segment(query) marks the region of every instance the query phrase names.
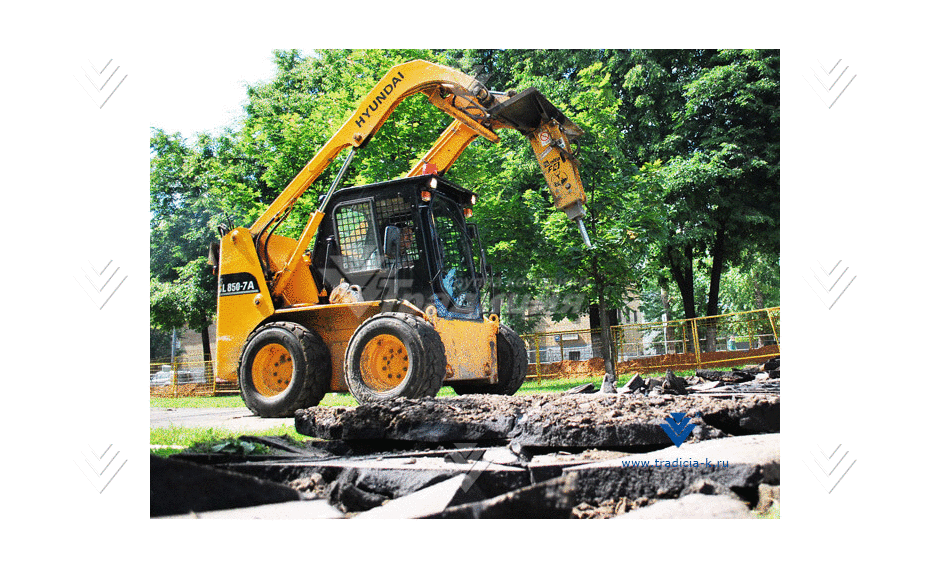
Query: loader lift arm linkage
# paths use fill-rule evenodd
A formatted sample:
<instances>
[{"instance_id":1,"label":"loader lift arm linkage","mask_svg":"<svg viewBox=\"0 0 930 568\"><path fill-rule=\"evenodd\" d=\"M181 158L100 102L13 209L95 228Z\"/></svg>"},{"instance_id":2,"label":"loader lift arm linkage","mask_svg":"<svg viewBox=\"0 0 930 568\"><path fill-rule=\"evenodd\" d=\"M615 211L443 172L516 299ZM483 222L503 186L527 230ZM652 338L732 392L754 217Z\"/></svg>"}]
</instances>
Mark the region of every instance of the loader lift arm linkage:
<instances>
[{"instance_id":1,"label":"loader lift arm linkage","mask_svg":"<svg viewBox=\"0 0 930 568\"><path fill-rule=\"evenodd\" d=\"M583 133L534 88L518 93L491 92L473 77L451 68L415 59L394 67L375 85L354 113L286 187L270 206L252 225L249 230L261 250L262 234L267 245L270 235L291 211L297 200L344 149L351 146L350 152L328 192L304 229L286 263L274 278L272 295L277 296L286 288L296 268L320 225L327 202L337 188L355 152L369 141L401 101L416 93L423 93L431 103L455 119L425 156L406 176L419 175L425 163L434 164L440 173L445 173L472 141L481 136L496 143L500 140L494 129L514 128L528 137L555 201L555 206L577 221L586 245L591 247L583 223L585 196L570 142Z\"/></svg>"}]
</instances>

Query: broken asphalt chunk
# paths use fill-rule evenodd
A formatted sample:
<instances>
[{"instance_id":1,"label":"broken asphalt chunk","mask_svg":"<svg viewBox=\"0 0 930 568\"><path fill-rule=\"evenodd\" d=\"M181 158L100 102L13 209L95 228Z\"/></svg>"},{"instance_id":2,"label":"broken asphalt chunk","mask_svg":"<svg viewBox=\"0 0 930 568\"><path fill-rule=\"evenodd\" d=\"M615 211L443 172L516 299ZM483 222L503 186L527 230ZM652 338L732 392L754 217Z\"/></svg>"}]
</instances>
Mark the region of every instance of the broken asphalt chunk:
<instances>
[{"instance_id":1,"label":"broken asphalt chunk","mask_svg":"<svg viewBox=\"0 0 930 568\"><path fill-rule=\"evenodd\" d=\"M695 426L687 441L696 441L721 437L727 434L746 434L779 431L779 395L755 395L735 397L688 396L634 397L618 395L573 395L555 393L529 397L493 395L471 395L455 397L412 399L396 399L387 403L371 403L348 409L316 407L298 411L295 421L298 433L319 438L337 437L351 443L373 439L396 442L466 443L489 445L513 443L515 453L529 455L541 453L534 448L578 449L593 448L659 448L672 443L662 426L671 413L685 413Z\"/></svg>"}]
</instances>

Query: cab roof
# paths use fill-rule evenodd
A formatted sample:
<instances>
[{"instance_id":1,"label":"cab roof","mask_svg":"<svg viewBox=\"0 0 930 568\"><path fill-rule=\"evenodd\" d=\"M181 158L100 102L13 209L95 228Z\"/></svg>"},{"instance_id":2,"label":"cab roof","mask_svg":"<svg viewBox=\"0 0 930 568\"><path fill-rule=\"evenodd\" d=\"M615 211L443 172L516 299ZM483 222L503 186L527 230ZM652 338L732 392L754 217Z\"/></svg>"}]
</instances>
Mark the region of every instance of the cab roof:
<instances>
[{"instance_id":1,"label":"cab roof","mask_svg":"<svg viewBox=\"0 0 930 568\"><path fill-rule=\"evenodd\" d=\"M426 174L417 176L407 177L381 182L339 189L333 194L334 202L340 197L347 197L355 195L372 195L383 192L398 191L419 191L423 190L436 191L451 198L461 205L471 207L473 195L477 198L477 194L458 185L437 174ZM437 179L438 184L436 189L431 189L428 184L431 178Z\"/></svg>"}]
</instances>

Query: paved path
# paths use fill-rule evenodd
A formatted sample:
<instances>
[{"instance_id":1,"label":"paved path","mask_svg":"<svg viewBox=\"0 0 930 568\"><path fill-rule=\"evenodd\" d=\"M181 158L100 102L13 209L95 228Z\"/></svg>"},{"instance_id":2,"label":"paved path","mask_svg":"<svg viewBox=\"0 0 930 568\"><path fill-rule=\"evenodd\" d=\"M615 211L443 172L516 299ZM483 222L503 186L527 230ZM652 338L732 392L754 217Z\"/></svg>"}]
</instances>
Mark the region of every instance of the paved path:
<instances>
[{"instance_id":1,"label":"paved path","mask_svg":"<svg viewBox=\"0 0 930 568\"><path fill-rule=\"evenodd\" d=\"M150 428L167 428L173 426L179 426L191 428L205 427L220 428L238 433L246 433L265 430L282 425L294 425L294 418L261 418L252 414L247 408L180 408L176 409L162 408L150 408Z\"/></svg>"}]
</instances>

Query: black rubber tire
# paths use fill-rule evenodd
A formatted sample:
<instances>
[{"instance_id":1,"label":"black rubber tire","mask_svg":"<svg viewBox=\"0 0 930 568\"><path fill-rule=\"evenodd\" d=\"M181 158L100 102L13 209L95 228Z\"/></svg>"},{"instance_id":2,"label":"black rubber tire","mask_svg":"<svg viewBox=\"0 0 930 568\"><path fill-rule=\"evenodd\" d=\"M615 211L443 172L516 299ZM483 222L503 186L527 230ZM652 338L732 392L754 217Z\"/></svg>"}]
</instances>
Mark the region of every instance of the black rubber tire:
<instances>
[{"instance_id":1,"label":"black rubber tire","mask_svg":"<svg viewBox=\"0 0 930 568\"><path fill-rule=\"evenodd\" d=\"M413 398L434 397L441 388L446 372L446 358L445 349L440 337L433 327L422 318L406 313L385 313L374 316L358 327L349 341L345 361L345 376L348 387L353 396L361 403L378 402L400 397ZM407 352L409 369L404 378L396 387L385 390L377 390L363 380L361 368L362 353L368 343L380 335L391 335L402 342Z\"/></svg>"},{"instance_id":2,"label":"black rubber tire","mask_svg":"<svg viewBox=\"0 0 930 568\"><path fill-rule=\"evenodd\" d=\"M498 379L497 384L479 383L465 383L458 385L452 383L453 388L458 395L473 394L489 394L512 395L516 393L525 381L528 365L528 358L525 344L522 338L510 328L501 323L497 337Z\"/></svg>"},{"instance_id":3,"label":"black rubber tire","mask_svg":"<svg viewBox=\"0 0 930 568\"><path fill-rule=\"evenodd\" d=\"M253 413L265 418L293 416L297 409L316 406L327 392L332 376L332 367L329 349L316 332L298 324L290 322L273 322L257 328L248 338L239 361L239 381L240 393L246 405ZM273 396L262 395L255 386L251 373L255 357L262 348L272 344L278 344L287 350L293 365L291 381L283 391Z\"/></svg>"}]
</instances>

